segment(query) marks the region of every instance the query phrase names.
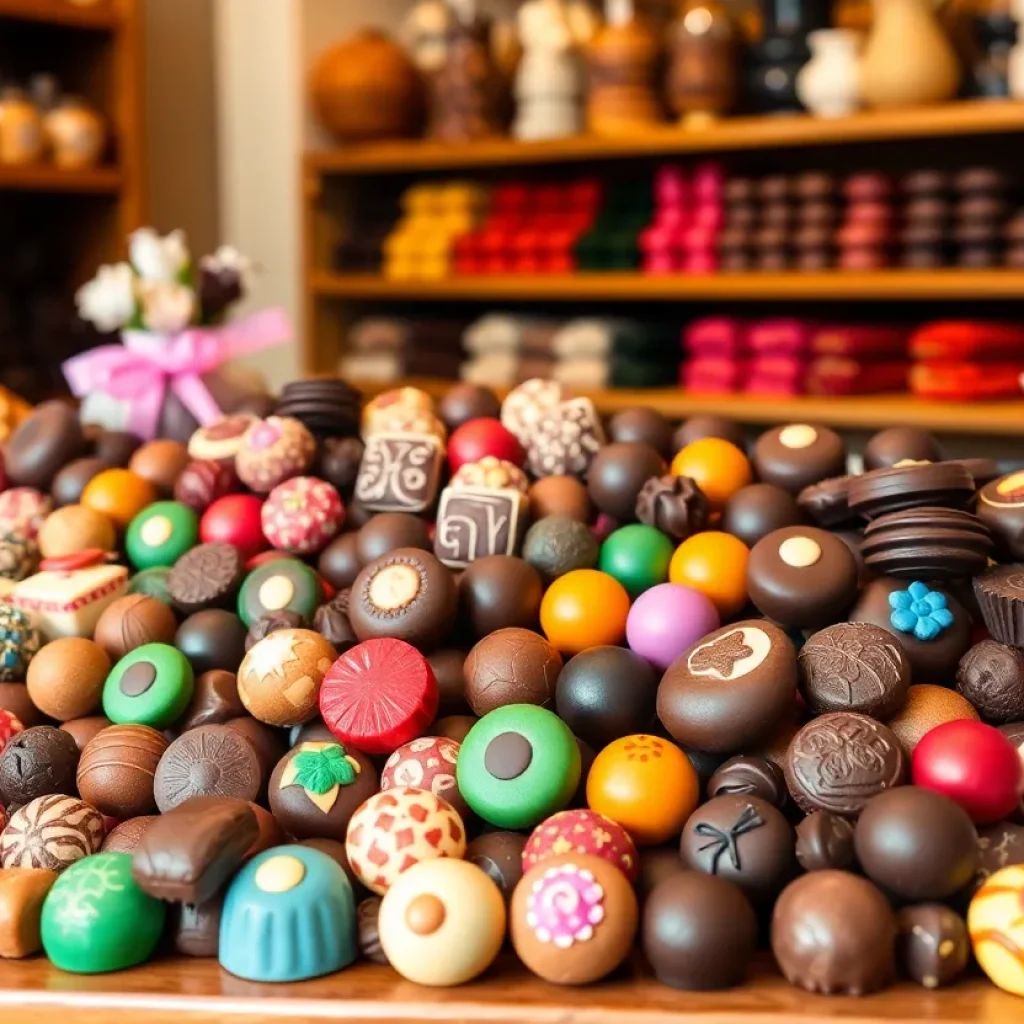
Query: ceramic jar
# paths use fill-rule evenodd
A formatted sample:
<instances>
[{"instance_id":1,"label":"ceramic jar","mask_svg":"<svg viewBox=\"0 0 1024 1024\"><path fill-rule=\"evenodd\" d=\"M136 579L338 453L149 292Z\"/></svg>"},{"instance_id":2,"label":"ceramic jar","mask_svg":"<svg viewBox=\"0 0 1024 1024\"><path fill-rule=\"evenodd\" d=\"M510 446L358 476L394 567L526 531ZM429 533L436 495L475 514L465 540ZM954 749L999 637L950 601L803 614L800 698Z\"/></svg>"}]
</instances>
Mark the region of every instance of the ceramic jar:
<instances>
[{"instance_id":1,"label":"ceramic jar","mask_svg":"<svg viewBox=\"0 0 1024 1024\"><path fill-rule=\"evenodd\" d=\"M952 99L959 88L962 72L955 50L936 16L934 0L873 0L874 21L862 62L862 94L866 105L877 108L903 107L939 103Z\"/></svg>"},{"instance_id":2,"label":"ceramic jar","mask_svg":"<svg viewBox=\"0 0 1024 1024\"><path fill-rule=\"evenodd\" d=\"M0 164L13 165L26 165L38 162L43 157L44 145L42 117L38 109L20 88L9 87L0 92Z\"/></svg>"},{"instance_id":3,"label":"ceramic jar","mask_svg":"<svg viewBox=\"0 0 1024 1024\"><path fill-rule=\"evenodd\" d=\"M808 42L812 56L797 77L796 89L799 99L809 111L820 117L835 118L851 115L860 106L860 53L863 42L863 34L849 29L827 29L809 33Z\"/></svg>"},{"instance_id":4,"label":"ceramic jar","mask_svg":"<svg viewBox=\"0 0 1024 1024\"><path fill-rule=\"evenodd\" d=\"M54 109L45 116L44 127L45 136L55 164L62 169L75 170L96 167L102 158L106 140L106 127L102 118L79 97L68 96L60 100Z\"/></svg>"},{"instance_id":5,"label":"ceramic jar","mask_svg":"<svg viewBox=\"0 0 1024 1024\"><path fill-rule=\"evenodd\" d=\"M748 67L746 92L755 111L768 114L788 114L802 111L803 107L796 93L796 77L811 56L807 40L809 32L829 27L829 0L760 0L764 30L762 38L751 49Z\"/></svg>"},{"instance_id":6,"label":"ceramic jar","mask_svg":"<svg viewBox=\"0 0 1024 1024\"><path fill-rule=\"evenodd\" d=\"M715 0L688 0L670 31L671 62L668 83L669 102L674 112L689 126L699 125L726 113L735 103L737 88L737 56L734 26L724 6Z\"/></svg>"}]
</instances>

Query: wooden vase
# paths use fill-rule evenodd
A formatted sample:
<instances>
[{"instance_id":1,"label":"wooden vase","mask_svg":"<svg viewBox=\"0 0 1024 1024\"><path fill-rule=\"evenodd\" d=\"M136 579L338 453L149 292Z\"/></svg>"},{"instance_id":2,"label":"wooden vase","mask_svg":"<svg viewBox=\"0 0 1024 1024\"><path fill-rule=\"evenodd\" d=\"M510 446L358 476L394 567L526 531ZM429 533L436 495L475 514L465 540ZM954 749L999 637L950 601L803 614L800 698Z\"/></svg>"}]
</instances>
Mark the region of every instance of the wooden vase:
<instances>
[{"instance_id":1,"label":"wooden vase","mask_svg":"<svg viewBox=\"0 0 1024 1024\"><path fill-rule=\"evenodd\" d=\"M647 21L638 15L621 22L606 24L591 41L586 51L588 75L587 124L592 133L604 136L628 135L648 129L662 120L662 111L656 86L659 46L657 36Z\"/></svg>"},{"instance_id":2,"label":"wooden vase","mask_svg":"<svg viewBox=\"0 0 1024 1024\"><path fill-rule=\"evenodd\" d=\"M106 139L106 127L102 118L80 98L67 95L44 118L44 129L46 140L57 166L69 170L92 168L98 165L102 157Z\"/></svg>"},{"instance_id":3,"label":"wooden vase","mask_svg":"<svg viewBox=\"0 0 1024 1024\"><path fill-rule=\"evenodd\" d=\"M6 88L0 95L0 164L24 166L38 162L42 158L44 146L42 119L39 109L29 100L23 90L16 88Z\"/></svg>"},{"instance_id":4,"label":"wooden vase","mask_svg":"<svg viewBox=\"0 0 1024 1024\"><path fill-rule=\"evenodd\" d=\"M707 122L729 111L735 103L737 88L737 56L735 32L731 19L722 4L716 0L688 0L670 31L670 67L668 83L669 102L673 111L691 126Z\"/></svg>"}]
</instances>

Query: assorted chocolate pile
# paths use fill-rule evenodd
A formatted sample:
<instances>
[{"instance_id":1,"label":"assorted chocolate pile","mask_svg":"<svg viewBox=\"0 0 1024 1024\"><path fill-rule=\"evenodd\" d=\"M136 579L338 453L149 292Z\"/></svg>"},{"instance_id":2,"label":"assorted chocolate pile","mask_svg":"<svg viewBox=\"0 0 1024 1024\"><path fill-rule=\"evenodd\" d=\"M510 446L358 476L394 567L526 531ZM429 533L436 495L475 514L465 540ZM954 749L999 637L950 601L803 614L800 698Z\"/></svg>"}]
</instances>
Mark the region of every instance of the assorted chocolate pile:
<instances>
[{"instance_id":1,"label":"assorted chocolate pile","mask_svg":"<svg viewBox=\"0 0 1024 1024\"><path fill-rule=\"evenodd\" d=\"M364 957L424 985L457 985L484 973L508 941L527 969L555 984L587 984L613 974L638 945L657 978L678 989L740 986L764 946L790 983L818 993L867 994L906 976L929 989L956 981L974 958L997 986L1024 995L1024 563L1024 473L1005 476L987 459L945 461L936 439L916 429L886 429L867 443L863 475L848 476L845 442L827 427L791 423L763 433L749 449L737 424L707 416L674 425L644 407L602 421L590 401L534 379L499 400L485 387L457 385L439 403L407 387L366 402L343 381L295 381L270 416L232 415L199 430L185 444L87 428L61 403L40 405L4 445L0 498L0 957L45 953L58 969L87 973L126 969L164 950L218 960L229 973L257 981L294 981L335 972Z\"/></svg>"}]
</instances>

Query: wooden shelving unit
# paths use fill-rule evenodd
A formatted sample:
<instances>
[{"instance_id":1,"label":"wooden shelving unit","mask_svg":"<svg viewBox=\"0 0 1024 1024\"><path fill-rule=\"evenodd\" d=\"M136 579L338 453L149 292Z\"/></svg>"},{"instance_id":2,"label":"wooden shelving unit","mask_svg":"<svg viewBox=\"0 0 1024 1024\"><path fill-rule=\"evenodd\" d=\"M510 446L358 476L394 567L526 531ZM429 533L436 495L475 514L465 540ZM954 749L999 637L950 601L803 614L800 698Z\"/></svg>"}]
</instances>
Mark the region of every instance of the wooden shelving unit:
<instances>
[{"instance_id":1,"label":"wooden shelving unit","mask_svg":"<svg viewBox=\"0 0 1024 1024\"><path fill-rule=\"evenodd\" d=\"M115 167L104 167L79 171L66 171L47 165L24 167L12 167L0 165L0 190L38 192L120 195L123 185L123 179L120 170Z\"/></svg>"},{"instance_id":2,"label":"wooden shelving unit","mask_svg":"<svg viewBox=\"0 0 1024 1024\"><path fill-rule=\"evenodd\" d=\"M116 0L97 0L82 2L71 0L0 0L0 18L16 19L44 24L102 31L113 31L120 23L123 6Z\"/></svg>"}]
</instances>

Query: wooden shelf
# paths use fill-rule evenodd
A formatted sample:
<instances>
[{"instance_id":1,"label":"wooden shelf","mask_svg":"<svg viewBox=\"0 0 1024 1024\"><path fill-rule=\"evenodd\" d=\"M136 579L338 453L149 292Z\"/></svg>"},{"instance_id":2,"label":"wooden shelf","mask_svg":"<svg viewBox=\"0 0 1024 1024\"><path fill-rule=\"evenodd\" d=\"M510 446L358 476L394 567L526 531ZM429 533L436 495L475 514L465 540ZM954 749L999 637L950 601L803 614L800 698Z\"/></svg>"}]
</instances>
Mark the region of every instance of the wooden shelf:
<instances>
[{"instance_id":1,"label":"wooden shelf","mask_svg":"<svg viewBox=\"0 0 1024 1024\"><path fill-rule=\"evenodd\" d=\"M1024 400L968 403L930 402L907 395L893 394L850 397L822 397L806 396L767 398L743 395L705 396L691 394L675 389L618 389L588 390L572 389L574 394L590 398L602 414L610 415L631 407L641 406L655 410L671 419L680 420L693 415L715 413L753 426L792 421L805 421L839 428L873 430L897 426L915 427L940 433L997 437L1024 437ZM420 388L438 399L455 383L449 380L407 378L397 381L351 381L367 397L404 385ZM495 388L501 398L508 388Z\"/></svg>"},{"instance_id":2,"label":"wooden shelf","mask_svg":"<svg viewBox=\"0 0 1024 1024\"><path fill-rule=\"evenodd\" d=\"M539 142L523 142L502 138L458 145L421 140L370 143L308 153L305 163L312 174L357 175L430 171L462 171L472 169L678 156L706 153L819 146L899 140L1020 133L1024 127L1024 103L1005 100L963 102L904 110L865 112L835 120L806 116L778 117L744 117L727 119L695 131L669 125L629 137L609 139L586 136Z\"/></svg>"},{"instance_id":3,"label":"wooden shelf","mask_svg":"<svg viewBox=\"0 0 1024 1024\"><path fill-rule=\"evenodd\" d=\"M583 988L559 987L539 981L508 957L477 982L453 989L428 989L403 980L390 969L365 963L316 981L279 985L247 983L228 975L212 960L162 960L131 971L101 976L77 976L61 973L44 960L4 963L0 1002L10 1019L24 1017L38 1024L107 1024L119 1013L136 1024L240 1022L255 1024L293 1020L373 1021L377 1024L421 1024L457 1021L466 1024L725 1024L822 1024L845 1021L851 1024L908 1024L922 1020L987 1024L1020 1019L1023 1002L980 979L970 979L949 989L931 991L906 983L864 998L814 996L790 986L767 967L741 988L721 993L679 992L659 984L638 968L614 980Z\"/></svg>"},{"instance_id":4,"label":"wooden shelf","mask_svg":"<svg viewBox=\"0 0 1024 1024\"><path fill-rule=\"evenodd\" d=\"M0 0L0 19L13 19L67 27L97 30L113 30L119 23L118 10L110 0L99 0L92 4L75 3L70 0Z\"/></svg>"},{"instance_id":5,"label":"wooden shelf","mask_svg":"<svg viewBox=\"0 0 1024 1024\"><path fill-rule=\"evenodd\" d=\"M498 275L454 277L432 280L391 280L377 276L313 272L310 285L315 294L342 299L400 301L408 300L551 301L666 301L757 300L772 301L849 299L854 300L946 300L1021 299L1024 295L1024 272L1012 270L977 270L955 269L921 271L895 270L871 272L761 273L698 275L653 275L599 272L559 275Z\"/></svg>"},{"instance_id":6,"label":"wooden shelf","mask_svg":"<svg viewBox=\"0 0 1024 1024\"><path fill-rule=\"evenodd\" d=\"M117 168L103 167L77 171L69 171L46 165L32 166L0 166L0 190L46 192L118 194L122 185L122 175Z\"/></svg>"}]
</instances>

